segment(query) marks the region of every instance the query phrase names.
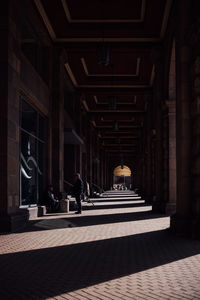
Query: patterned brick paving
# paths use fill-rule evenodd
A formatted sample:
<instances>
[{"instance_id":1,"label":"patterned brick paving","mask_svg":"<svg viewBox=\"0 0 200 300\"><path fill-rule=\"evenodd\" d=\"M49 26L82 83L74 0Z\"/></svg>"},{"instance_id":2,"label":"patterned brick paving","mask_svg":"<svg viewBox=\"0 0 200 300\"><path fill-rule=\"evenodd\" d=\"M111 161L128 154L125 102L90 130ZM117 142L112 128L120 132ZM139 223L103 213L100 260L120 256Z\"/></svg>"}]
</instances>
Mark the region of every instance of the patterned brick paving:
<instances>
[{"instance_id":1,"label":"patterned brick paving","mask_svg":"<svg viewBox=\"0 0 200 300\"><path fill-rule=\"evenodd\" d=\"M172 236L168 231L169 223L169 217L162 215L155 215L151 213L151 206L145 205L144 201L130 197L118 198L112 198L96 199L93 206L89 203L84 204L84 210L82 215L76 215L72 212L65 214L53 214L39 218L31 222L23 231L11 234L0 235L0 299L10 299L14 300L29 299L107 300L172 299L200 299L200 241L184 239Z\"/></svg>"}]
</instances>

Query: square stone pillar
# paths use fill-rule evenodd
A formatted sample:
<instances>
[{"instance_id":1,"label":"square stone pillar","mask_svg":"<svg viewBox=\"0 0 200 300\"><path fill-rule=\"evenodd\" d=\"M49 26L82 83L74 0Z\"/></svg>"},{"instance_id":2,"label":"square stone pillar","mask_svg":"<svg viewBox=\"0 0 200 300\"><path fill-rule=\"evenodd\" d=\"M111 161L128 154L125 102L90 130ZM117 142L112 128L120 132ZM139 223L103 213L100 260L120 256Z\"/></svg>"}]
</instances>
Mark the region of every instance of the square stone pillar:
<instances>
[{"instance_id":1,"label":"square stone pillar","mask_svg":"<svg viewBox=\"0 0 200 300\"><path fill-rule=\"evenodd\" d=\"M173 101L166 101L166 103L168 107L168 123L169 137L168 135L169 141L169 150L168 165L169 185L168 183L169 190L168 194L169 196L168 201L166 207L166 212L167 214L171 214L176 212L176 194L177 192L176 187L177 183L176 172L176 104L175 100Z\"/></svg>"},{"instance_id":2,"label":"square stone pillar","mask_svg":"<svg viewBox=\"0 0 200 300\"><path fill-rule=\"evenodd\" d=\"M176 145L177 167L177 193L176 214L172 215L170 227L171 231L181 235L191 236L192 232L192 205L191 182L191 156L192 152L191 133L191 101L192 97L191 80L191 49L186 38L186 34L191 23L191 8L192 2L189 0L177 0L177 20L176 43L176 72L177 76L176 85L177 89L176 114Z\"/></svg>"},{"instance_id":3,"label":"square stone pillar","mask_svg":"<svg viewBox=\"0 0 200 300\"><path fill-rule=\"evenodd\" d=\"M193 217L192 232L192 237L200 239L200 188L199 184L200 180L200 95L200 61L199 50L193 65L193 84L192 119L192 175L191 173L192 179L191 193L192 197L192 213ZM198 35L196 35L198 43L198 45L194 44L196 51L200 49L200 40Z\"/></svg>"},{"instance_id":4,"label":"square stone pillar","mask_svg":"<svg viewBox=\"0 0 200 300\"><path fill-rule=\"evenodd\" d=\"M162 109L163 99L163 80L164 72L163 63L164 59L163 50L162 48L154 51L155 73L156 73L155 77L154 90L154 99L155 121L156 134L155 137L155 196L154 196L152 208L154 212L165 213L165 206L166 204L163 193L163 136L163 113Z\"/></svg>"},{"instance_id":5,"label":"square stone pillar","mask_svg":"<svg viewBox=\"0 0 200 300\"><path fill-rule=\"evenodd\" d=\"M153 198L153 179L152 160L152 150L151 152L152 144L152 116L151 105L148 105L147 116L146 120L147 119L145 131L146 136L145 153L146 164L145 180L146 178L145 185L146 189L145 198L146 202L151 203ZM149 99L150 101L151 103L151 99Z\"/></svg>"},{"instance_id":6,"label":"square stone pillar","mask_svg":"<svg viewBox=\"0 0 200 300\"><path fill-rule=\"evenodd\" d=\"M82 178L82 155L81 146L79 145L75 145L76 157L76 163L75 161L76 168L76 172L79 172L81 175Z\"/></svg>"},{"instance_id":7,"label":"square stone pillar","mask_svg":"<svg viewBox=\"0 0 200 300\"><path fill-rule=\"evenodd\" d=\"M19 209L19 176L20 172L19 155L19 105L20 59L20 55L19 38L16 24L17 20L17 5L16 1L7 1L2 7L0 16L1 20L1 33L3 38L1 43L0 58L1 95L0 96L1 107L0 116L0 192L0 231L13 231L25 224L28 219L28 211L26 210Z\"/></svg>"},{"instance_id":8,"label":"square stone pillar","mask_svg":"<svg viewBox=\"0 0 200 300\"><path fill-rule=\"evenodd\" d=\"M60 48L55 48L54 56L53 77L53 84L52 107L51 117L52 131L52 183L58 192L63 192L64 186L64 127L64 70L64 60L63 53Z\"/></svg>"},{"instance_id":9,"label":"square stone pillar","mask_svg":"<svg viewBox=\"0 0 200 300\"><path fill-rule=\"evenodd\" d=\"M90 122L89 124L89 128L87 134L87 180L89 183L90 184L94 181L92 181L93 179L93 174L92 165L93 149L93 133Z\"/></svg>"},{"instance_id":10,"label":"square stone pillar","mask_svg":"<svg viewBox=\"0 0 200 300\"><path fill-rule=\"evenodd\" d=\"M65 144L64 147L64 179L70 183L74 184L74 175L77 171L77 168L75 163L76 161L76 151L75 149L76 145Z\"/></svg>"}]
</instances>

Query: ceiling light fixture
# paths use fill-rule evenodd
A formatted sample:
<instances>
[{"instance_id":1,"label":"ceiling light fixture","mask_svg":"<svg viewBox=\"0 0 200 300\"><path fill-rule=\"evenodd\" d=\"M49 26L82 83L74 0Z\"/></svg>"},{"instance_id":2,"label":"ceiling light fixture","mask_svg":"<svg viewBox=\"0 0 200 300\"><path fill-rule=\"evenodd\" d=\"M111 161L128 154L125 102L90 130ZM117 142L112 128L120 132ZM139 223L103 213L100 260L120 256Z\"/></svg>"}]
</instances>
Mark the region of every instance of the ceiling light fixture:
<instances>
[{"instance_id":1,"label":"ceiling light fixture","mask_svg":"<svg viewBox=\"0 0 200 300\"><path fill-rule=\"evenodd\" d=\"M110 46L107 42L106 44L105 41L104 34L105 36L104 27L104 23L102 26L102 41L98 46L97 51L98 59L98 63L99 65L108 66L110 63ZM104 19L104 0L100 0L101 4L101 8L102 20Z\"/></svg>"},{"instance_id":2,"label":"ceiling light fixture","mask_svg":"<svg viewBox=\"0 0 200 300\"><path fill-rule=\"evenodd\" d=\"M118 135L116 138L116 141L119 145L120 143L120 137Z\"/></svg>"},{"instance_id":3,"label":"ceiling light fixture","mask_svg":"<svg viewBox=\"0 0 200 300\"><path fill-rule=\"evenodd\" d=\"M98 63L99 65L108 66L110 63L110 45L106 43L104 43L104 41L99 45L98 46Z\"/></svg>"},{"instance_id":4,"label":"ceiling light fixture","mask_svg":"<svg viewBox=\"0 0 200 300\"><path fill-rule=\"evenodd\" d=\"M108 96L109 109L114 110L116 110L117 106L117 97L115 96Z\"/></svg>"},{"instance_id":5,"label":"ceiling light fixture","mask_svg":"<svg viewBox=\"0 0 200 300\"><path fill-rule=\"evenodd\" d=\"M120 130L119 129L118 121L116 119L114 122L114 130L116 131Z\"/></svg>"}]
</instances>

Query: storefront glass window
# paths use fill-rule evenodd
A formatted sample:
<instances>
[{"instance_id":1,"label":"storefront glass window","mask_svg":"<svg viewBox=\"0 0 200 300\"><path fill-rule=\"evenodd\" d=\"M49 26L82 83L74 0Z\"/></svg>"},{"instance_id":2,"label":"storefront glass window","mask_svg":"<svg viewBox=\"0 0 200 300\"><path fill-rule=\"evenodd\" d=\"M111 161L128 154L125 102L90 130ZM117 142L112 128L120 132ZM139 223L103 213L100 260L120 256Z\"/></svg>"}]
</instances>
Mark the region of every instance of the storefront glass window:
<instances>
[{"instance_id":1,"label":"storefront glass window","mask_svg":"<svg viewBox=\"0 0 200 300\"><path fill-rule=\"evenodd\" d=\"M45 159L44 155L45 147L45 123L44 119L38 111L37 111L28 103L22 98L21 101L21 110L20 119L21 123L20 132L20 191L20 205L37 205L42 199L44 187L44 181Z\"/></svg>"}]
</instances>

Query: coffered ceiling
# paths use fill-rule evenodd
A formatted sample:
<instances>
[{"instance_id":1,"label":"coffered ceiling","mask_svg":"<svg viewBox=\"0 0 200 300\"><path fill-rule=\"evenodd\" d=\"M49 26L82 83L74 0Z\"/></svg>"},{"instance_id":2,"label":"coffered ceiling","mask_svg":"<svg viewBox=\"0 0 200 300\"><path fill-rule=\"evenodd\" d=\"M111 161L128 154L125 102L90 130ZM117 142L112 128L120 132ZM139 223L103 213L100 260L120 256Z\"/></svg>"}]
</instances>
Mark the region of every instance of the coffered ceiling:
<instances>
[{"instance_id":1,"label":"coffered ceiling","mask_svg":"<svg viewBox=\"0 0 200 300\"><path fill-rule=\"evenodd\" d=\"M102 40L102 33L104 33L104 37L106 41L114 42L121 41L126 42L144 41L142 42L157 41L163 38L166 28L172 0L107 0L89 0L85 1L77 0L55 0L51 1L47 0L34 0L37 7L53 40L57 42L96 42Z\"/></svg>"},{"instance_id":2,"label":"coffered ceiling","mask_svg":"<svg viewBox=\"0 0 200 300\"><path fill-rule=\"evenodd\" d=\"M65 63L65 70L75 88L83 93L82 99L83 107L96 131L102 146L106 152L116 158L123 153L124 159L137 154L141 149L143 133L147 109L152 91L155 73L155 67L152 60L152 51L162 41L166 31L169 15L173 0L50 0L34 0L37 9L46 27L53 42L58 44L66 49L68 59ZM99 64L98 51L100 45L109 45L109 61L108 65ZM110 107L109 97L115 97L115 108Z\"/></svg>"}]
</instances>

